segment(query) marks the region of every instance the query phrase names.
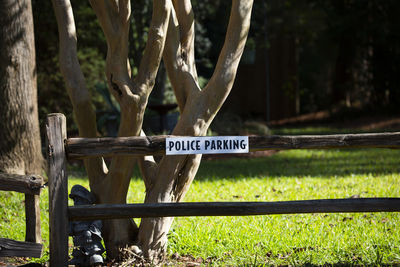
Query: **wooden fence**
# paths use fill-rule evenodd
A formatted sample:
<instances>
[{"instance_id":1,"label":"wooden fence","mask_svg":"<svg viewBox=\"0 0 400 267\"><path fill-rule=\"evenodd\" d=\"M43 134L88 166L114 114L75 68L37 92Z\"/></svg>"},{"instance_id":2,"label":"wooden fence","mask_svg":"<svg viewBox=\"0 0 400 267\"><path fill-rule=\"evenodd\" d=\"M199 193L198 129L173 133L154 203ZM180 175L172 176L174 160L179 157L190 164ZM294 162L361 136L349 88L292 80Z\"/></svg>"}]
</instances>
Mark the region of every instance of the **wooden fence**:
<instances>
[{"instance_id":1,"label":"wooden fence","mask_svg":"<svg viewBox=\"0 0 400 267\"><path fill-rule=\"evenodd\" d=\"M18 175L14 174L0 173L0 190L5 191L13 191L23 193L25 194L25 205L26 231L25 242L8 239L4 238L0 238L0 257L34 257L38 258L41 257L42 251L40 223L40 217L39 196L43 180L40 176L34 175ZM2 227L12 227L3 223Z\"/></svg>"},{"instance_id":2,"label":"wooden fence","mask_svg":"<svg viewBox=\"0 0 400 267\"><path fill-rule=\"evenodd\" d=\"M68 207L67 177L66 168L67 158L74 159L81 159L87 157L124 155L160 155L165 154L165 136L143 137L95 138L66 138L66 130L65 117L61 114L49 114L47 122L48 154L49 172L50 250L50 266L66 266L68 258L68 234L67 230L69 221L79 220L158 217L197 216L237 216L279 214L308 213L368 212L400 212L400 198L378 198L336 199L270 202L221 202L187 203L126 204L104 204ZM296 149L358 148L400 148L400 132L395 133L363 134L328 135L300 136L249 136L249 142L250 151L269 150Z\"/></svg>"}]
</instances>

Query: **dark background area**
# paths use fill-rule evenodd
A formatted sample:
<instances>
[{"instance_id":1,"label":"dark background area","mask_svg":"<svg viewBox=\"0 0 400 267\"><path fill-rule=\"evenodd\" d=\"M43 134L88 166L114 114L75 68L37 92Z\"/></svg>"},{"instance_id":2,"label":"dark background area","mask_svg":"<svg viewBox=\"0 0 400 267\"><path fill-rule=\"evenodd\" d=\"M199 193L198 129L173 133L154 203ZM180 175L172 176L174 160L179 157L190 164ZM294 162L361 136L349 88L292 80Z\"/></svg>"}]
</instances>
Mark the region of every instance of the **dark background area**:
<instances>
[{"instance_id":1,"label":"dark background area","mask_svg":"<svg viewBox=\"0 0 400 267\"><path fill-rule=\"evenodd\" d=\"M366 116L370 114L395 115L399 113L400 93L399 67L400 63L400 1L394 0L255 0L249 37L232 92L217 118L229 121L242 120L255 120L270 124L289 118L321 111L327 112L337 119L353 116ZM99 129L104 134L113 135L118 124L119 108L107 92L104 72L106 49L106 42L95 15L87 1L73 0L73 5L78 35L78 56L96 108ZM70 133L77 133L72 118L72 110L59 69L57 26L50 1L32 0L35 29L40 121L42 126L47 113L60 112L66 114ZM196 57L200 83L204 85L211 76L224 40L231 2L224 0L194 0L196 27ZM151 16L151 0L134 0L132 6L130 45L130 57L134 74L141 57L146 40L146 34ZM174 103L174 97L162 66L149 103L154 105ZM152 109L146 112L145 126L152 132L159 132L159 114ZM178 115L174 110L164 117L164 130L169 131Z\"/></svg>"}]
</instances>

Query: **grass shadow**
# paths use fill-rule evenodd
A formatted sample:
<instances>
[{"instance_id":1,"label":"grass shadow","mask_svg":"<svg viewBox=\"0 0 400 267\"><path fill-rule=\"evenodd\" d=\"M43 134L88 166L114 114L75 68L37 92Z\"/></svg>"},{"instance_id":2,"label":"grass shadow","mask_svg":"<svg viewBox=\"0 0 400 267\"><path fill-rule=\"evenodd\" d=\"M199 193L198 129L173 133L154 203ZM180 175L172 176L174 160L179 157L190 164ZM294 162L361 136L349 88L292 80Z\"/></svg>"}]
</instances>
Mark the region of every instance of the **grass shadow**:
<instances>
[{"instance_id":1,"label":"grass shadow","mask_svg":"<svg viewBox=\"0 0 400 267\"><path fill-rule=\"evenodd\" d=\"M249 177L300 177L305 176L329 178L334 176L371 174L376 176L381 175L400 172L400 150L380 149L351 149L347 150L319 150L283 151L268 157L245 159L238 158L224 159L218 159L210 161L203 161L196 177L197 180L230 179L237 179Z\"/></svg>"},{"instance_id":2,"label":"grass shadow","mask_svg":"<svg viewBox=\"0 0 400 267\"><path fill-rule=\"evenodd\" d=\"M199 181L224 179L235 180L251 177L268 177L272 178L287 177L299 178L306 177L330 178L335 176L358 175L372 175L376 176L394 173L400 173L400 150L388 149L355 149L337 150L296 150L282 151L267 157L251 158L225 158L209 160L203 160L195 179ZM88 178L82 164L69 164L68 169L69 175L78 178ZM133 172L133 179L142 179L139 169L136 165Z\"/></svg>"}]
</instances>

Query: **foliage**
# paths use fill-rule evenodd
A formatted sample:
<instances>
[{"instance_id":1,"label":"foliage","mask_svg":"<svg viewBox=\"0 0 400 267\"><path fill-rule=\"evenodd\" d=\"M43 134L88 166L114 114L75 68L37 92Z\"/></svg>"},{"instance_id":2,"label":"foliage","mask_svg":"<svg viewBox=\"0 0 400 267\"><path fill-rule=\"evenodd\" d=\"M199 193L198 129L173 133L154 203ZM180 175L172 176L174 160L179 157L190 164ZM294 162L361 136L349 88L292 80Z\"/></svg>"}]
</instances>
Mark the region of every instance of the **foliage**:
<instances>
[{"instance_id":1,"label":"foliage","mask_svg":"<svg viewBox=\"0 0 400 267\"><path fill-rule=\"evenodd\" d=\"M129 51L129 56L131 60L131 65L133 66L133 70L134 76L137 72L137 68L139 64L146 44L147 38L147 33L148 27L150 23L152 10L151 1L147 0L141 0L139 1L131 1L132 9L132 18L130 28Z\"/></svg>"},{"instance_id":2,"label":"foliage","mask_svg":"<svg viewBox=\"0 0 400 267\"><path fill-rule=\"evenodd\" d=\"M336 1L306 0L275 0L271 1L255 1L249 36L245 51L268 48L271 40L279 35L296 39L298 74L293 78L299 82L300 109L301 113L317 111L338 103L368 107L372 107L376 110L388 109L395 113L400 97L400 86L398 77L400 62L400 33L397 15L400 10L400 2L395 0L382 1L374 0L340 0ZM47 112L62 112L68 116L69 131L76 131L72 119L72 109L66 93L64 83L58 69L58 44L57 29L51 3L32 0L35 26L35 39L37 52L38 84L40 119L42 127ZM106 113L109 108L105 98L94 88L99 84L105 84L104 69L106 50L106 43L96 18L88 3L84 1L72 1L78 32L79 59L98 113ZM193 0L196 23L196 55L199 75L202 85L210 78L223 42L226 24L230 5L230 1L203 1ZM130 56L133 73L136 73L147 38L147 32L152 10L151 1L147 0L132 1L132 13L130 41ZM169 97L170 89L167 83L166 91ZM345 49L340 48L343 42Z\"/></svg>"},{"instance_id":3,"label":"foliage","mask_svg":"<svg viewBox=\"0 0 400 267\"><path fill-rule=\"evenodd\" d=\"M389 110L396 113L395 107L398 103L400 87L397 77L400 55L399 46L400 38L396 14L400 9L400 3L396 1L378 1L374 0L364 1L359 0L317 1L285 1L286 7L294 12L291 17L295 19L293 26L289 27L298 40L299 74L300 93L303 112L321 110L333 104L364 107L373 106L375 110Z\"/></svg>"},{"instance_id":4,"label":"foliage","mask_svg":"<svg viewBox=\"0 0 400 267\"><path fill-rule=\"evenodd\" d=\"M37 62L38 84L39 119L40 119L41 129L44 129L45 120L48 113L60 112L65 114L67 118L67 123L69 132L76 133L77 129L73 121L72 112L72 108L66 90L62 76L59 70L58 51L58 35L57 24L50 0L45 2L34 0L32 1L35 31L36 55ZM78 58L81 64L82 70L86 79L86 83L93 97L93 102L97 109L103 110L107 107L100 94L96 92L95 87L96 84L105 82L104 72L106 48L105 40L95 15L87 1L71 1L75 11L75 20L77 28L78 42Z\"/></svg>"},{"instance_id":5,"label":"foliage","mask_svg":"<svg viewBox=\"0 0 400 267\"><path fill-rule=\"evenodd\" d=\"M106 84L102 83L103 84L97 84L95 87L97 91L103 98L107 104L107 109L98 110L96 115L97 119L97 128L101 132L108 136L113 136L113 137L117 136L117 130L120 123L120 108L108 90Z\"/></svg>"},{"instance_id":6,"label":"foliage","mask_svg":"<svg viewBox=\"0 0 400 267\"><path fill-rule=\"evenodd\" d=\"M250 119L245 120L241 117L233 113L226 112L218 115L216 117L212 123L210 129L211 133L213 133L209 135L221 135L219 136L228 135L269 135L270 131L264 122Z\"/></svg>"}]
</instances>

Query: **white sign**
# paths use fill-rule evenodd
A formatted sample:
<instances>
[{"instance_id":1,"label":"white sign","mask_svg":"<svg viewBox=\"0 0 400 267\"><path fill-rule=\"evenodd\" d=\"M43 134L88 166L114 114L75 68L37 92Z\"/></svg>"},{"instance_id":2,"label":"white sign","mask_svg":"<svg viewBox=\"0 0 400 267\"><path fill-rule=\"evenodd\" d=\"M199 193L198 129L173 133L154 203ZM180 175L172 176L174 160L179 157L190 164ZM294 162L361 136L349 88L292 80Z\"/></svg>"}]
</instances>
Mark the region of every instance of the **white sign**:
<instances>
[{"instance_id":1,"label":"white sign","mask_svg":"<svg viewBox=\"0 0 400 267\"><path fill-rule=\"evenodd\" d=\"M166 138L166 155L174 155L197 154L215 154L238 153L249 153L249 145L248 136L219 136L217 137L176 137Z\"/></svg>"}]
</instances>

